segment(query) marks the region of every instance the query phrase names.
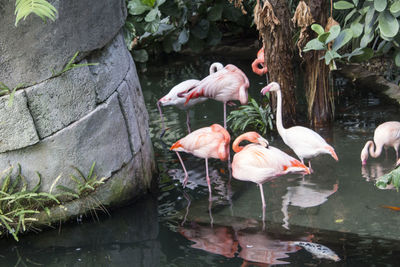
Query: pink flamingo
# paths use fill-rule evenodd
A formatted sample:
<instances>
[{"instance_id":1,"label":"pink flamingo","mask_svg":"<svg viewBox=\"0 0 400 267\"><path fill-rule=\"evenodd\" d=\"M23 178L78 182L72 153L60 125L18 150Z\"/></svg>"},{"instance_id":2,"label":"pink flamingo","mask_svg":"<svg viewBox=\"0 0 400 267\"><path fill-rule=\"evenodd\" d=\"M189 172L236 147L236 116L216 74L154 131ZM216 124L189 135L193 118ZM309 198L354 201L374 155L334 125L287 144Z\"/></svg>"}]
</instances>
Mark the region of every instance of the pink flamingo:
<instances>
[{"instance_id":1,"label":"pink flamingo","mask_svg":"<svg viewBox=\"0 0 400 267\"><path fill-rule=\"evenodd\" d=\"M230 135L223 127L218 124L214 124L209 127L205 127L194 131L176 142L171 146L170 150L175 151L179 159L185 173L185 177L183 183L183 187L185 187L187 183L188 179L188 174L185 167L183 162L178 152L181 151L192 154L196 156L201 158L205 158L206 174L206 178L211 200L211 188L209 175L208 168L208 158L218 158L223 161L227 160L229 155L229 151Z\"/></svg>"},{"instance_id":2,"label":"pink flamingo","mask_svg":"<svg viewBox=\"0 0 400 267\"><path fill-rule=\"evenodd\" d=\"M258 184L260 188L263 212L263 222L265 219L265 210L266 206L264 196L262 184L278 176L294 173L310 174L310 171L304 164L280 150L274 147L268 145L268 141L255 132L248 132L237 137L232 146L234 152L236 152L233 158L232 165L232 176L239 180L246 181L250 181ZM249 144L244 147L238 145L245 140L249 141L253 144Z\"/></svg>"},{"instance_id":3,"label":"pink flamingo","mask_svg":"<svg viewBox=\"0 0 400 267\"><path fill-rule=\"evenodd\" d=\"M160 105L163 106L173 105L182 110L186 110L186 120L187 128L189 133L191 132L190 128L189 109L193 106L199 103L206 101L207 99L206 97L202 97L190 100L189 102L185 104L185 99L178 95L188 93L192 89L196 87L200 81L195 79L191 79L182 82L172 88L169 93L164 96L157 101L157 105L160 115L162 122L162 131L161 138L165 131L165 127L164 120ZM216 62L211 65L209 70L210 74L214 73L223 68L223 64Z\"/></svg>"},{"instance_id":4,"label":"pink flamingo","mask_svg":"<svg viewBox=\"0 0 400 267\"><path fill-rule=\"evenodd\" d=\"M186 104L192 99L200 97L204 97L211 98L223 102L224 106L224 127L226 130L226 102L233 100L239 100L241 104L247 104L248 100L248 93L249 81L246 75L237 67L231 64L228 64L222 69L208 76L201 80L197 86L187 94L185 95L186 99Z\"/></svg>"},{"instance_id":5,"label":"pink flamingo","mask_svg":"<svg viewBox=\"0 0 400 267\"><path fill-rule=\"evenodd\" d=\"M374 132L374 138L373 136L374 141L371 140L367 142L361 152L361 159L362 165L365 165L368 158L369 154L374 158L380 157L380 155L384 146L385 150L389 147L393 147L396 153L396 161L398 158L398 149L400 145L400 122L394 121L389 121L379 125ZM375 144L375 151L374 148L374 142ZM397 164L400 163L398 160Z\"/></svg>"},{"instance_id":6,"label":"pink flamingo","mask_svg":"<svg viewBox=\"0 0 400 267\"><path fill-rule=\"evenodd\" d=\"M257 56L257 57L253 62L251 66L252 66L252 71L258 75L261 76L267 73L268 71L268 69L265 63L264 51L264 47L263 47L258 51ZM261 69L260 67L261 65Z\"/></svg>"},{"instance_id":7,"label":"pink flamingo","mask_svg":"<svg viewBox=\"0 0 400 267\"><path fill-rule=\"evenodd\" d=\"M315 157L320 154L330 154L338 162L338 158L333 147L328 144L319 134L312 130L308 128L300 126L296 126L285 129L282 123L282 100L281 89L279 84L275 82L272 82L262 89L261 92L264 96L268 92L277 92L277 102L276 123L277 129L285 144L289 146L295 153L303 164L305 158L309 159ZM309 167L311 170L311 163L309 160Z\"/></svg>"}]
</instances>

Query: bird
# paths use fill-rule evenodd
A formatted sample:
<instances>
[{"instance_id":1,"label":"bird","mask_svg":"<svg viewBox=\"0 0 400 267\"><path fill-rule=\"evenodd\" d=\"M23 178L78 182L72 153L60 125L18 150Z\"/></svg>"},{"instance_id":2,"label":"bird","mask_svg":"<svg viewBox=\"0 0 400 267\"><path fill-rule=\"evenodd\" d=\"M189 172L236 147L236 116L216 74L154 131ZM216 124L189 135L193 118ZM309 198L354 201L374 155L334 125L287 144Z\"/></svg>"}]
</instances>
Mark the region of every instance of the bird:
<instances>
[{"instance_id":1,"label":"bird","mask_svg":"<svg viewBox=\"0 0 400 267\"><path fill-rule=\"evenodd\" d=\"M374 158L379 157L381 153L383 148L387 149L389 147L393 147L396 153L396 160L398 160L398 151L400 144L400 122L396 121L389 121L381 124L375 129L374 134L373 141L371 140L367 141L363 148L361 152L361 161L362 165L366 165L367 160L370 154Z\"/></svg>"},{"instance_id":2,"label":"bird","mask_svg":"<svg viewBox=\"0 0 400 267\"><path fill-rule=\"evenodd\" d=\"M263 47L258 51L257 56L257 57L252 63L252 71L258 75L261 76L269 71L265 63L264 51L264 47ZM261 65L261 69L260 67Z\"/></svg>"},{"instance_id":3,"label":"bird","mask_svg":"<svg viewBox=\"0 0 400 267\"><path fill-rule=\"evenodd\" d=\"M183 162L178 152L183 152L190 153L197 157L203 158L205 159L206 173L206 177L210 198L211 200L211 188L209 175L208 168L208 158L214 158L219 159L223 161L227 160L229 156L230 134L221 125L217 124L212 124L211 126L198 129L189 134L175 142L171 147L170 150L175 151L179 159L185 174L183 183L183 187L185 187L187 183L188 179L188 174L185 167Z\"/></svg>"},{"instance_id":4,"label":"bird","mask_svg":"<svg viewBox=\"0 0 400 267\"><path fill-rule=\"evenodd\" d=\"M248 93L249 81L247 77L244 72L234 65L228 64L223 68L214 73L213 73L202 79L196 87L188 93L183 96L187 99L185 101L185 105L191 100L200 97L205 97L213 99L219 101L223 102L224 106L224 127L226 130L226 105L228 101L235 100L239 100L242 105L247 104L248 100Z\"/></svg>"},{"instance_id":5,"label":"bird","mask_svg":"<svg viewBox=\"0 0 400 267\"><path fill-rule=\"evenodd\" d=\"M161 106L173 105L182 110L186 110L186 120L187 128L189 133L191 132L190 125L189 112L189 108L190 108L199 103L206 101L207 99L206 97L202 97L190 100L189 102L185 104L185 99L178 95L184 94L188 92L192 89L196 87L200 81L196 79L189 79L178 84L173 87L166 95L162 97L157 101L157 105L160 115L162 123L162 132L160 136L162 137L165 132L165 128L163 114L162 116ZM210 74L214 73L223 68L222 64L218 62L215 62L210 65L209 72Z\"/></svg>"},{"instance_id":6,"label":"bird","mask_svg":"<svg viewBox=\"0 0 400 267\"><path fill-rule=\"evenodd\" d=\"M233 157L232 166L232 176L238 180L254 182L259 185L261 195L263 214L263 222L265 219L265 209L266 207L262 185L266 182L282 175L293 173L310 174L310 170L301 162L275 147L269 145L268 141L256 132L246 132L235 139L232 145L232 148L235 153ZM241 142L246 140L252 143L245 146L239 146Z\"/></svg>"},{"instance_id":7,"label":"bird","mask_svg":"<svg viewBox=\"0 0 400 267\"><path fill-rule=\"evenodd\" d=\"M276 92L277 94L276 126L279 134L283 140L285 144L289 146L294 152L298 157L303 164L305 159L309 159L315 157L320 154L330 154L338 162L338 157L333 147L326 142L319 134L312 130L308 128L301 126L294 126L287 129L283 127L282 120L282 98L280 85L276 82L271 82L265 87L260 91L264 95L268 92ZM311 170L311 163L309 160L309 167Z\"/></svg>"}]
</instances>

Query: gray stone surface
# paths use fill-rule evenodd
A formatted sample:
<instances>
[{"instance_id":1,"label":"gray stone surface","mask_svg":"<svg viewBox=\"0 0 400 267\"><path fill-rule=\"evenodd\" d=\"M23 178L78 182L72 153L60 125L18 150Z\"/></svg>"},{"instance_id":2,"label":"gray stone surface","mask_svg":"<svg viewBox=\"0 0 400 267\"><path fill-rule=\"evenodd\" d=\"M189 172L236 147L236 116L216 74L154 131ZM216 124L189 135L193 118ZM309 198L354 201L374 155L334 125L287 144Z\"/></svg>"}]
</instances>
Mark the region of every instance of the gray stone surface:
<instances>
[{"instance_id":1,"label":"gray stone surface","mask_svg":"<svg viewBox=\"0 0 400 267\"><path fill-rule=\"evenodd\" d=\"M121 106L127 125L128 129L131 148L134 155L139 152L141 148L142 144L139 129L140 128L138 124L137 119L135 115L135 110L134 106L135 100L132 91L128 86L125 81L119 86L118 91L119 99Z\"/></svg>"},{"instance_id":2,"label":"gray stone surface","mask_svg":"<svg viewBox=\"0 0 400 267\"><path fill-rule=\"evenodd\" d=\"M128 133L118 100L117 92L109 98L109 100L81 119L53 135L45 139L34 145L21 150L12 151L0 154L0 170L4 169L11 165L21 164L23 175L27 177L28 182L32 187L37 181L35 171L39 171L43 177L41 191L48 191L55 178L62 173L62 177L58 183L74 189L75 183L68 177L75 172L71 166L79 168L83 173L87 173L94 161L96 161L95 173L100 177L110 177L112 173L119 170L122 166L130 161L132 157L128 139Z\"/></svg>"},{"instance_id":3,"label":"gray stone surface","mask_svg":"<svg viewBox=\"0 0 400 267\"><path fill-rule=\"evenodd\" d=\"M135 112L138 124L140 125L139 130L142 142L143 145L149 135L149 127L148 125L149 115L146 108L143 95L140 84L138 76L137 77L136 67L132 59L129 70L125 78L125 82L126 81L130 89L130 93L132 93L132 97L135 101L132 103L134 107Z\"/></svg>"},{"instance_id":4,"label":"gray stone surface","mask_svg":"<svg viewBox=\"0 0 400 267\"><path fill-rule=\"evenodd\" d=\"M129 52L126 47L122 33L120 33L105 47L102 49L91 53L87 60L91 63L99 63L98 65L90 66L90 70L93 74L93 78L97 85L96 89L97 99L97 103L102 102L110 96L119 86L126 75L132 60Z\"/></svg>"},{"instance_id":5,"label":"gray stone surface","mask_svg":"<svg viewBox=\"0 0 400 267\"><path fill-rule=\"evenodd\" d=\"M0 153L6 151L17 149L37 143L39 140L32 117L28 109L26 95L24 90L20 90L15 93L11 107L9 100L11 96L4 96L0 98Z\"/></svg>"},{"instance_id":6,"label":"gray stone surface","mask_svg":"<svg viewBox=\"0 0 400 267\"><path fill-rule=\"evenodd\" d=\"M95 91L96 84L93 81L89 68L86 66L73 69L64 73L61 75L26 89L27 96L30 110L36 125L37 130L40 138L46 137L65 127L84 116L95 108L96 103L95 100L96 96ZM88 63L84 59L81 64Z\"/></svg>"},{"instance_id":7,"label":"gray stone surface","mask_svg":"<svg viewBox=\"0 0 400 267\"><path fill-rule=\"evenodd\" d=\"M29 16L15 27L15 1L0 0L0 34L1 38L0 45L0 80L10 87L22 82L29 84L42 81L52 76L52 70L60 71L77 51L87 52L104 47L120 30L124 23L126 16L125 0L106 1L92 0L71 0L67 1L61 0L55 0L51 1L58 11L57 19L53 22L49 21L45 23L36 15Z\"/></svg>"}]
</instances>

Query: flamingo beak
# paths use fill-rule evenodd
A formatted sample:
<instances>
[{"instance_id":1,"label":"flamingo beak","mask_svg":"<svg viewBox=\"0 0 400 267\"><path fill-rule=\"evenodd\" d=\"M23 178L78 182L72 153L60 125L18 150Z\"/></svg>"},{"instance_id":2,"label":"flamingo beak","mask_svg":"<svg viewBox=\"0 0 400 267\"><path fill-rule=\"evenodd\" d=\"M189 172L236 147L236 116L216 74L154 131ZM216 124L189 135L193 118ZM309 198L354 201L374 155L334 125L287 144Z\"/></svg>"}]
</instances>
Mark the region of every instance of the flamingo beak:
<instances>
[{"instance_id":1,"label":"flamingo beak","mask_svg":"<svg viewBox=\"0 0 400 267\"><path fill-rule=\"evenodd\" d=\"M261 90L261 94L264 95L268 92L269 92L270 88L268 85Z\"/></svg>"},{"instance_id":2,"label":"flamingo beak","mask_svg":"<svg viewBox=\"0 0 400 267\"><path fill-rule=\"evenodd\" d=\"M260 137L257 138L258 143L267 148L269 147L269 142L267 140L260 136Z\"/></svg>"},{"instance_id":3,"label":"flamingo beak","mask_svg":"<svg viewBox=\"0 0 400 267\"><path fill-rule=\"evenodd\" d=\"M365 166L366 164L366 160L362 160L362 166ZM396 164L396 166L397 166L397 165Z\"/></svg>"}]
</instances>

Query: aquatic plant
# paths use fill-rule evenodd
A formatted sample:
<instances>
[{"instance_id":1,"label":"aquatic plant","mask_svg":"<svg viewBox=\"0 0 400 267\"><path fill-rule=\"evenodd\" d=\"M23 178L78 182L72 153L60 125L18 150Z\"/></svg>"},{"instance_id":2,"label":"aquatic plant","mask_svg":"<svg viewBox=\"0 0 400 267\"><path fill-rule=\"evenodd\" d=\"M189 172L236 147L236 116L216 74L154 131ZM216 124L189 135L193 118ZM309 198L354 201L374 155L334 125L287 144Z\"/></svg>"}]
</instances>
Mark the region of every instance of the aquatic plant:
<instances>
[{"instance_id":1,"label":"aquatic plant","mask_svg":"<svg viewBox=\"0 0 400 267\"><path fill-rule=\"evenodd\" d=\"M249 103L246 105L241 105L238 109L231 112L230 113L227 119L228 122L232 120L232 124L230 126L233 132L242 132L246 129L250 130L254 130L262 135L266 134L268 130L273 130L273 113L269 104L264 105L259 105L253 98L249 97ZM269 101L269 97L265 97Z\"/></svg>"},{"instance_id":2,"label":"aquatic plant","mask_svg":"<svg viewBox=\"0 0 400 267\"><path fill-rule=\"evenodd\" d=\"M400 167L398 167L390 172L378 178L375 185L379 188L381 189L385 189L388 185L392 185L397 189L395 190L399 191L400 183Z\"/></svg>"},{"instance_id":3,"label":"aquatic plant","mask_svg":"<svg viewBox=\"0 0 400 267\"><path fill-rule=\"evenodd\" d=\"M56 195L44 192L38 192L41 184L41 175L37 173L39 181L34 188L29 190L27 187L27 183L24 177L21 173L21 167L19 164L15 175L13 175L13 167L11 167L1 173L0 202L0 236L7 234L11 234L18 242L18 235L20 232L24 232L32 226L32 223L38 220L33 216L41 211L45 211L49 217L50 214L49 206L60 203Z\"/></svg>"},{"instance_id":4,"label":"aquatic plant","mask_svg":"<svg viewBox=\"0 0 400 267\"><path fill-rule=\"evenodd\" d=\"M18 22L22 19L24 19L28 16L33 13L40 17L43 21L46 21L46 19L50 19L50 20L54 21L58 12L57 11L55 7L47 1L45 0L16 0L15 9L16 18L15 22L15 26L17 26Z\"/></svg>"},{"instance_id":5,"label":"aquatic plant","mask_svg":"<svg viewBox=\"0 0 400 267\"><path fill-rule=\"evenodd\" d=\"M93 162L88 174L85 176L77 167L73 167L76 171L78 175L78 176L70 174L70 179L74 181L76 185L76 188L74 189L61 185L57 185L57 189L58 189L65 194L68 195L78 198L87 194L90 192L94 191L96 187L104 183L105 177L103 177L99 179L98 178L96 174L94 174L95 162Z\"/></svg>"},{"instance_id":6,"label":"aquatic plant","mask_svg":"<svg viewBox=\"0 0 400 267\"><path fill-rule=\"evenodd\" d=\"M57 77L58 76L66 72L75 68L77 68L87 66L94 66L100 64L98 63L91 63L75 64L74 62L79 53L79 51L77 51L73 56L67 63L64 68L60 71L58 72L52 71L53 75L51 78Z\"/></svg>"},{"instance_id":7,"label":"aquatic plant","mask_svg":"<svg viewBox=\"0 0 400 267\"><path fill-rule=\"evenodd\" d=\"M7 86L2 82L0 82L0 96L6 95L9 94L10 96L8 103L8 106L12 106L14 98L15 93L17 89L23 88L24 84L22 83L21 83L17 85L12 89Z\"/></svg>"}]
</instances>

